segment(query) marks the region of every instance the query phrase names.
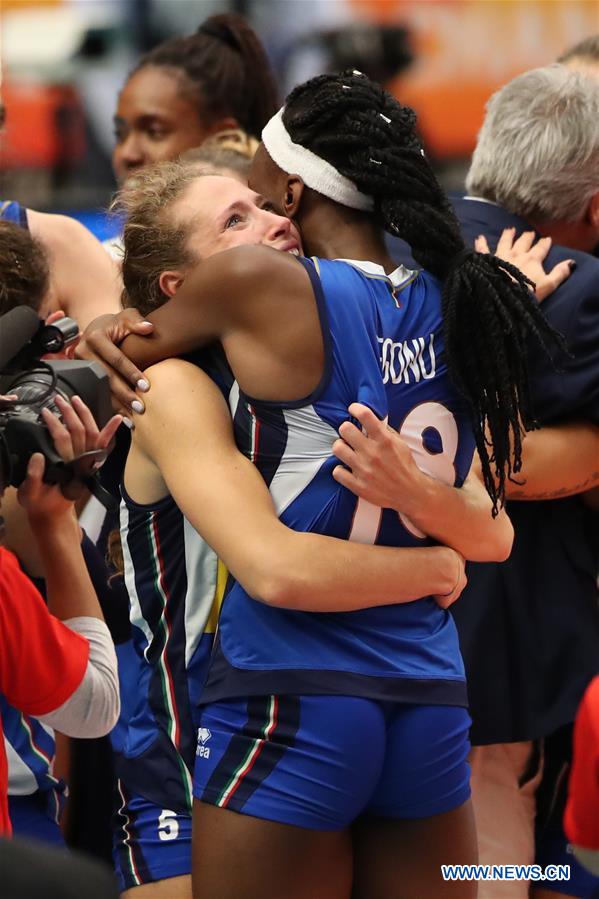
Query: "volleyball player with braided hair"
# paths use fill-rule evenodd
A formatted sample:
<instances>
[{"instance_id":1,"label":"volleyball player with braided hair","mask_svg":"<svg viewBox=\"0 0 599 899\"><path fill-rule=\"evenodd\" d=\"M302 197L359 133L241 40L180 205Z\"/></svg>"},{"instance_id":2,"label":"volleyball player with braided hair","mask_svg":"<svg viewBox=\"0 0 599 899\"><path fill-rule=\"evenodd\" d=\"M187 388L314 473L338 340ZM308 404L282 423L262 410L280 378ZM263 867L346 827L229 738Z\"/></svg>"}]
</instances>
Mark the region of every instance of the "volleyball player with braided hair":
<instances>
[{"instance_id":1,"label":"volleyball player with braided hair","mask_svg":"<svg viewBox=\"0 0 599 899\"><path fill-rule=\"evenodd\" d=\"M529 281L502 259L476 252L465 246L455 214L424 153L415 130L416 118L413 110L400 104L377 84L361 76L353 77L350 92L326 74L294 89L287 101L284 122L292 140L325 159L374 201L374 216L385 230L409 243L415 261L441 281L445 347L453 381L472 409L478 451L481 457L484 481L496 506L505 496L505 478L518 471L521 463L521 426L530 427L533 419L526 379L526 335L529 330L544 341L550 331L541 312L527 301ZM505 290L505 271L513 275L515 282L511 290ZM488 427L492 455L487 451L484 426ZM518 373L518 384L509 383L509 371ZM512 466L510 446L514 449Z\"/></svg>"},{"instance_id":2,"label":"volleyball player with braided hair","mask_svg":"<svg viewBox=\"0 0 599 899\"><path fill-rule=\"evenodd\" d=\"M450 529L465 532L456 511L477 440L486 459L488 490L497 509L506 475L518 467L520 422L529 420L525 374L518 354L528 333L551 336L520 272L496 259L466 253L428 166L413 165L413 155L422 159L399 104L359 74L317 78L293 93L283 111L269 122L253 166L251 183L300 224L312 261L258 247L241 247L235 237L249 222L247 204L235 202L211 223L226 251L162 276L163 284L177 284L172 300L149 315L155 329L150 339L129 336L122 348L142 367L220 338L240 388L231 398L237 441L268 482L282 521L294 528L390 545L420 545L425 532L440 540ZM349 897L367 897L474 897L476 884L443 882L439 865L476 861L476 843L469 801L465 686L454 624L428 597L414 603L342 613L299 613L257 603L235 582L225 599L203 703L194 788L196 807L194 890L198 897ZM331 447L349 406L357 399L399 430L430 473L446 480L446 503L437 523L412 520L356 500L334 481ZM386 252L379 222L404 213L418 253L420 213L430 209L438 218L432 274L396 269ZM132 320L123 315L101 332L87 334L86 347L135 383L142 375L109 340L123 337ZM393 169L394 204L388 212L379 152L399 141L398 155L384 159ZM299 140L293 122L306 120L310 109L327 113ZM403 163L411 195L402 209L400 183ZM372 122L375 115L391 130L385 144ZM483 436L486 423L497 445L490 449ZM465 328L471 343L461 344L455 328ZM496 312L479 314L471 307L482 303ZM472 332L471 314L487 342ZM492 339L496 361L487 358Z\"/></svg>"},{"instance_id":3,"label":"volleyball player with braided hair","mask_svg":"<svg viewBox=\"0 0 599 899\"><path fill-rule=\"evenodd\" d=\"M199 146L208 138L225 130L241 128L251 136L259 138L262 129L277 107L277 88L265 52L256 34L242 17L234 14L221 14L207 18L193 35L168 39L143 55L129 76L120 94L114 121L116 141L113 157L114 170L120 183L141 167L155 162L174 159L186 150Z\"/></svg>"}]
</instances>

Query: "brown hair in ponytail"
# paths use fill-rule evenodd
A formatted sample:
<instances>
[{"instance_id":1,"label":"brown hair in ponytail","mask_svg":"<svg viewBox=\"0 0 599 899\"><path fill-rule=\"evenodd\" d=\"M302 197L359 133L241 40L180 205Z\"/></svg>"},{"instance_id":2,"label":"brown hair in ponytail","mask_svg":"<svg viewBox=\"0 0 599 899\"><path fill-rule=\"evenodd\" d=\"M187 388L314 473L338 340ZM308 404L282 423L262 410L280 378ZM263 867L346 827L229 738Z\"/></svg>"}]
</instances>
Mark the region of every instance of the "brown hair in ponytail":
<instances>
[{"instance_id":1,"label":"brown hair in ponytail","mask_svg":"<svg viewBox=\"0 0 599 899\"><path fill-rule=\"evenodd\" d=\"M231 14L210 16L192 36L173 38L162 43L144 55L131 74L148 66L163 67L183 73L182 91L191 92L198 109L198 116L209 126L226 117L233 118L244 131L259 139L263 127L278 108L277 90L270 64L259 38L242 16Z\"/></svg>"}]
</instances>

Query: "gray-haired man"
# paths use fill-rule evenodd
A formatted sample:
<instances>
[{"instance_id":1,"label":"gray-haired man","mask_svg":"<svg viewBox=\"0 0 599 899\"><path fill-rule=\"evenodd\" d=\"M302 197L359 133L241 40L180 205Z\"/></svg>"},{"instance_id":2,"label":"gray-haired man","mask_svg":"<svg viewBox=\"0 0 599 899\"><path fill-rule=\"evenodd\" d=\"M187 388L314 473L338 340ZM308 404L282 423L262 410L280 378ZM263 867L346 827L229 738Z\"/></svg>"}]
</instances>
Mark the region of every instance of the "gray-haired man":
<instances>
[{"instance_id":1,"label":"gray-haired man","mask_svg":"<svg viewBox=\"0 0 599 899\"><path fill-rule=\"evenodd\" d=\"M472 565L469 571L469 585L455 609L468 676L473 730L473 791L482 863L534 862L534 831L537 787L545 751L548 765L554 763L558 743L569 746L569 732L581 695L599 665L599 614L597 608L597 520L581 498L553 488L531 490L528 484L512 486L510 511L516 534L512 558L502 565ZM529 355L535 410L541 423L586 422L592 433L599 423L599 260L590 255L599 247L599 81L558 63L528 72L508 83L490 99L466 183L469 195L454 204L467 241L484 233L493 247L506 227L552 238L554 242L546 262L549 267L567 258L575 259L576 271L542 304L549 321L565 335L571 356L557 359L557 368L535 351ZM534 897L549 896L590 896L597 886L572 864L572 878L568 883L536 885ZM538 861L572 863L560 833L550 827L543 847ZM480 899L528 896L527 882L480 884ZM577 464L578 445L565 443L565 462ZM580 494L593 483L580 461ZM594 471L599 470L599 453L595 455Z\"/></svg>"},{"instance_id":2,"label":"gray-haired man","mask_svg":"<svg viewBox=\"0 0 599 899\"><path fill-rule=\"evenodd\" d=\"M599 32L580 42L566 51L559 57L558 62L580 71L584 73L599 77Z\"/></svg>"},{"instance_id":3,"label":"gray-haired man","mask_svg":"<svg viewBox=\"0 0 599 899\"><path fill-rule=\"evenodd\" d=\"M554 812L550 824L561 821L552 787L560 771L564 785L571 725L585 687L599 668L599 616L596 585L599 531L588 491L599 491L599 260L592 255L599 246L599 80L584 74L571 59L528 72L508 83L490 99L467 180L468 196L452 201L466 241L472 246L481 234L510 255L514 241L528 249L536 237L552 237L553 245L543 263L548 271L568 260L574 260L571 276L542 303L549 322L564 334L569 352L552 361L532 349L528 357L535 411L541 424L553 426L529 434L523 448L523 473L505 489L516 538L510 559L502 564L469 564L467 588L453 608L467 671L472 729L472 783L481 864L527 864L536 861L571 864L571 881L533 886L534 897L591 896L597 887L567 853L562 829L547 827L535 853L535 816L544 792ZM478 899L528 899L529 879L480 882ZM405 244L394 240L391 255L411 268L416 267ZM546 778L538 795L545 755Z\"/></svg>"}]
</instances>

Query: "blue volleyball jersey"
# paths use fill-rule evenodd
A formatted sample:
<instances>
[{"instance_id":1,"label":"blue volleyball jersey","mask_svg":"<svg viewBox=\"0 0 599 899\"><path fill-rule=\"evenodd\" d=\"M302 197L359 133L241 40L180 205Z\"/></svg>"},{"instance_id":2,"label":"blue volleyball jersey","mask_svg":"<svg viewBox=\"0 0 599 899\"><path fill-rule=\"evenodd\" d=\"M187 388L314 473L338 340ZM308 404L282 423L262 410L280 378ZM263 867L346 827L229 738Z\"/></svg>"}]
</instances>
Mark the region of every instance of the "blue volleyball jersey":
<instances>
[{"instance_id":1,"label":"blue volleyball jersey","mask_svg":"<svg viewBox=\"0 0 599 899\"><path fill-rule=\"evenodd\" d=\"M369 406L405 437L422 469L452 485L461 486L470 468L475 445L470 418L449 378L444 356L439 282L428 274L400 268L389 277L375 264L314 259L300 261L309 273L318 305L325 348L325 372L317 391L300 403L258 402L232 389L230 400L238 446L257 465L270 489L280 518L288 527L369 543L404 547L428 545L431 541L393 510L383 510L357 498L334 480L331 473L337 462L330 451L341 423L349 418L348 406L356 400ZM348 694L380 699L462 705L466 703L465 677L453 618L429 596L413 602L344 613L316 613L282 610L255 601L235 582L224 603L203 702L267 693Z\"/></svg>"},{"instance_id":2,"label":"blue volleyball jersey","mask_svg":"<svg viewBox=\"0 0 599 899\"><path fill-rule=\"evenodd\" d=\"M53 776L52 769L55 753L55 741L53 729L32 716L24 714L9 704L4 697L0 694L0 715L3 725L4 742L8 763L8 795L13 796L23 796L30 795L38 791L55 793L56 798L65 791L65 783Z\"/></svg>"},{"instance_id":3,"label":"blue volleyball jersey","mask_svg":"<svg viewBox=\"0 0 599 899\"><path fill-rule=\"evenodd\" d=\"M127 714L123 716L113 737L113 746L117 755L117 775L130 791L164 808L183 814L191 814L193 765L195 756L198 704L211 650L218 612L226 581L226 572L214 553L191 526L169 495L151 506L134 503L122 487L121 534L125 566L125 580L129 595L133 646L127 650L127 658L119 659L121 677L125 681Z\"/></svg>"},{"instance_id":4,"label":"blue volleyball jersey","mask_svg":"<svg viewBox=\"0 0 599 899\"><path fill-rule=\"evenodd\" d=\"M27 216L27 209L16 201L0 201L0 220L9 221L29 231Z\"/></svg>"}]
</instances>

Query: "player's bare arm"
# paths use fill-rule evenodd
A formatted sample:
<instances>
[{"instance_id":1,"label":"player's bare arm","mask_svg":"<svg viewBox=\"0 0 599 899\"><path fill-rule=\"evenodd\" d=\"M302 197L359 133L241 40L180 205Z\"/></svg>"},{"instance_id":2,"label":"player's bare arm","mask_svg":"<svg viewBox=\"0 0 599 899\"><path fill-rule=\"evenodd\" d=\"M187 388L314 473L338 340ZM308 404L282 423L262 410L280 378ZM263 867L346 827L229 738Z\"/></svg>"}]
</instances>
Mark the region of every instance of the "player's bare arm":
<instances>
[{"instance_id":1,"label":"player's bare arm","mask_svg":"<svg viewBox=\"0 0 599 899\"><path fill-rule=\"evenodd\" d=\"M529 432L525 436L522 458L522 468L513 481L507 483L506 494L508 499L525 501L555 499L589 492L599 487L599 425L582 421L564 423Z\"/></svg>"},{"instance_id":2,"label":"player's bare arm","mask_svg":"<svg viewBox=\"0 0 599 899\"><path fill-rule=\"evenodd\" d=\"M182 355L216 340L221 340L236 379L246 393L264 400L293 401L309 395L319 382L323 367L323 350L317 309L308 274L293 256L264 247L242 246L215 255L202 261L189 273L173 298L147 317L154 327L148 339L130 335L122 344L122 352L141 370L166 358ZM95 351L100 356L100 347L94 342Z\"/></svg>"},{"instance_id":3,"label":"player's bare arm","mask_svg":"<svg viewBox=\"0 0 599 899\"><path fill-rule=\"evenodd\" d=\"M253 597L270 604L308 611L348 611L366 607L414 600L425 595L437 595L444 608L458 597L465 584L462 557L446 547L403 549L369 546L289 529L278 520L269 492L255 466L238 451L234 443L230 414L222 395L203 371L181 360L171 360L151 368L152 390L147 396L146 414L139 418L125 480L128 491L150 503L169 492L186 517ZM172 454L173 433L177 434L177 454Z\"/></svg>"},{"instance_id":4,"label":"player's bare arm","mask_svg":"<svg viewBox=\"0 0 599 899\"><path fill-rule=\"evenodd\" d=\"M115 316L104 315L87 327L77 349L77 357L100 362L108 371L116 409L127 414L136 398L135 389L147 390L150 380L144 373L146 368L164 359L187 353L216 339L221 339L238 381L246 392L264 399L293 400L309 395L319 381L323 363L323 352L317 311L308 275L293 257L264 247L239 247L205 259L187 274L185 281L170 301L143 319L135 309L127 309Z\"/></svg>"},{"instance_id":5,"label":"player's bare arm","mask_svg":"<svg viewBox=\"0 0 599 899\"><path fill-rule=\"evenodd\" d=\"M120 307L120 295L122 284L118 266L92 234L85 227L75 220L66 216L47 214L28 209L27 215L31 233L41 241L50 256L52 309L63 309L65 313L76 320L82 331L95 318L104 313L117 313Z\"/></svg>"},{"instance_id":6,"label":"player's bare arm","mask_svg":"<svg viewBox=\"0 0 599 899\"><path fill-rule=\"evenodd\" d=\"M355 403L348 410L359 422L364 430L347 421L339 429L340 438L333 446L333 452L346 467L339 465L332 471L335 479L356 494L377 506L391 508L404 515L422 532L452 547L472 561L503 561L509 556L513 540L513 529L506 512L502 509L494 520L491 513L492 504L480 478L472 473L459 489L428 475L419 468L408 445L398 434L364 405Z\"/></svg>"}]
</instances>

